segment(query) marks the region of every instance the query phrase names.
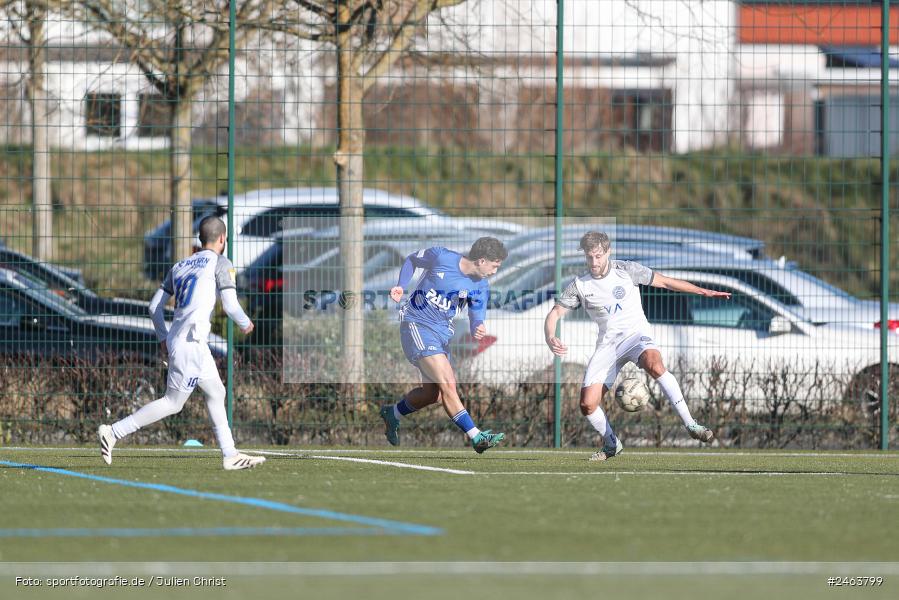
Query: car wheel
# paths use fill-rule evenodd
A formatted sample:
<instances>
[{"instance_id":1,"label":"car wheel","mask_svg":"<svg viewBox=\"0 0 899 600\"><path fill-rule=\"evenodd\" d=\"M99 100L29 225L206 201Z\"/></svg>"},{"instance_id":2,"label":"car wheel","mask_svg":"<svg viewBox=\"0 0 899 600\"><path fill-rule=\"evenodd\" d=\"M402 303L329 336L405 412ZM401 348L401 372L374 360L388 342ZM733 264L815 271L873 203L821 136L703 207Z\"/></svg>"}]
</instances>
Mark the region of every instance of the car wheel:
<instances>
[{"instance_id":1,"label":"car wheel","mask_svg":"<svg viewBox=\"0 0 899 600\"><path fill-rule=\"evenodd\" d=\"M881 415L881 370L879 365L875 365L866 368L854 376L847 387L844 398L845 417L875 439L879 439ZM888 390L890 422L895 421L897 413L897 397L899 397L899 365L891 364L889 368L889 385Z\"/></svg>"},{"instance_id":2,"label":"car wheel","mask_svg":"<svg viewBox=\"0 0 899 600\"><path fill-rule=\"evenodd\" d=\"M128 397L128 402L132 410L132 412L157 399L158 397L156 387L150 379L141 376L135 384Z\"/></svg>"}]
</instances>

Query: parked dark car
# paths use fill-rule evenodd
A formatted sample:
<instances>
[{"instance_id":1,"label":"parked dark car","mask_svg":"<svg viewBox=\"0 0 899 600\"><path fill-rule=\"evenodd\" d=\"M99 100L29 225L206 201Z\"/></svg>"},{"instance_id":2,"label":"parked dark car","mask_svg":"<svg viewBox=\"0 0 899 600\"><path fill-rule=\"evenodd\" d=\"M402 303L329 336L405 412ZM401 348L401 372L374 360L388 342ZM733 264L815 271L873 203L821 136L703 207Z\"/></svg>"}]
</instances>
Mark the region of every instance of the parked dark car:
<instances>
[{"instance_id":1,"label":"parked dark car","mask_svg":"<svg viewBox=\"0 0 899 600\"><path fill-rule=\"evenodd\" d=\"M90 314L76 304L54 293L33 280L7 269L0 269L0 354L33 354L41 356L75 356L86 359L103 354L115 353L142 356L149 362L160 361L159 345L150 319L131 316ZM223 357L225 353L224 340L214 335L209 344L214 356Z\"/></svg>"},{"instance_id":2,"label":"parked dark car","mask_svg":"<svg viewBox=\"0 0 899 600\"><path fill-rule=\"evenodd\" d=\"M255 344L275 343L280 339L279 332L282 321L285 288L295 290L302 288L303 293L292 299L298 302L318 302L318 295L337 295L331 290L339 290L342 284L343 273L338 248L331 248L307 263L291 267L287 277L291 277L291 281L286 281L283 263L285 248L279 236L275 244L270 247L243 272L238 277L238 291L247 301L247 312L253 319L257 329L252 339ZM388 243L366 242L363 271L363 276L366 280L388 269L398 269L405 257Z\"/></svg>"},{"instance_id":3,"label":"parked dark car","mask_svg":"<svg viewBox=\"0 0 899 600\"><path fill-rule=\"evenodd\" d=\"M294 295L288 299L287 311L298 314L308 310L332 310L338 303L344 275L339 244L339 228L334 227L319 231L306 228L284 230L273 237L275 242L238 276L237 284L239 292L247 301L247 309L257 326L254 343L274 343L278 341L285 305L285 289ZM486 233L472 227L448 229L445 223L432 224L406 218L369 222L364 225L363 276L366 288L363 294L369 294L370 284L381 290L384 278L394 282L406 256L424 247L440 245L464 252L478 236ZM378 298L370 298L366 303L366 308L386 308L390 303L385 292Z\"/></svg>"},{"instance_id":4,"label":"parked dark car","mask_svg":"<svg viewBox=\"0 0 899 600\"><path fill-rule=\"evenodd\" d=\"M46 264L82 286L86 286L82 271L80 269L63 265L57 264L41 263ZM27 256L21 253L16 252L9 248L1 238L0 240L0 257L4 253L8 252L10 256ZM34 261L31 257L27 257L31 260ZM15 258L10 260L16 260Z\"/></svg>"},{"instance_id":5,"label":"parked dark car","mask_svg":"<svg viewBox=\"0 0 899 600\"><path fill-rule=\"evenodd\" d=\"M144 239L143 271L146 277L155 281L161 281L173 263L171 252L171 221L168 220L145 234ZM195 199L192 203L192 232L197 233L199 226L199 222L204 218L211 215L223 216L227 210L214 198Z\"/></svg>"},{"instance_id":6,"label":"parked dark car","mask_svg":"<svg viewBox=\"0 0 899 600\"><path fill-rule=\"evenodd\" d=\"M148 302L131 299L102 297L89 288L81 281L75 280L55 265L39 261L27 255L0 246L0 269L6 269L17 273L21 276L41 285L60 297L73 303L88 313L96 315L110 315L148 317ZM170 320L173 316L173 310L166 308L166 317Z\"/></svg>"}]
</instances>

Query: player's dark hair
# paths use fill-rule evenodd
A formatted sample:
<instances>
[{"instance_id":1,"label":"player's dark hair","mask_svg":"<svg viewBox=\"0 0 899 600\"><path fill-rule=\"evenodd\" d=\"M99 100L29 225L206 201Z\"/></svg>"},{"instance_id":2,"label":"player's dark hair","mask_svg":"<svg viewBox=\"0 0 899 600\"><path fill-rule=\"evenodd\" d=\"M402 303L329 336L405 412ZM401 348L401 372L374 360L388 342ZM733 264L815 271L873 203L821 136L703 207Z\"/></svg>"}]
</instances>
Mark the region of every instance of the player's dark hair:
<instances>
[{"instance_id":1,"label":"player's dark hair","mask_svg":"<svg viewBox=\"0 0 899 600\"><path fill-rule=\"evenodd\" d=\"M579 247L586 252L590 252L601 246L604 251L608 251L611 245L611 241L608 235L603 232L593 231L589 231L582 236Z\"/></svg>"},{"instance_id":2,"label":"player's dark hair","mask_svg":"<svg viewBox=\"0 0 899 600\"><path fill-rule=\"evenodd\" d=\"M468 254L468 258L473 261L483 258L489 261L504 261L508 255L508 252L501 241L492 237L481 237L474 242Z\"/></svg>"},{"instance_id":3,"label":"player's dark hair","mask_svg":"<svg viewBox=\"0 0 899 600\"><path fill-rule=\"evenodd\" d=\"M216 241L220 236L226 232L226 227L224 223L220 218L211 215L202 219L199 225L199 239L203 245Z\"/></svg>"}]
</instances>

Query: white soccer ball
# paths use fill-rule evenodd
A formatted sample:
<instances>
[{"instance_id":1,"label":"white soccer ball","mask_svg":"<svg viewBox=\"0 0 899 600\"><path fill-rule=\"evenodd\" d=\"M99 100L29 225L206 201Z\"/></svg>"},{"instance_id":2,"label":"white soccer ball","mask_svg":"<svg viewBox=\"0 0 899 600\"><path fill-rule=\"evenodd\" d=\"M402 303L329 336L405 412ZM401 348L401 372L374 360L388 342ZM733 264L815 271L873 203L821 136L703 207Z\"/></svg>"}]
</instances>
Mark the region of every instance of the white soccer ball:
<instances>
[{"instance_id":1,"label":"white soccer ball","mask_svg":"<svg viewBox=\"0 0 899 600\"><path fill-rule=\"evenodd\" d=\"M648 403L650 396L650 392L643 380L636 377L630 377L623 380L617 387L615 391L615 398L619 406L624 410L628 412L636 412L642 410Z\"/></svg>"}]
</instances>

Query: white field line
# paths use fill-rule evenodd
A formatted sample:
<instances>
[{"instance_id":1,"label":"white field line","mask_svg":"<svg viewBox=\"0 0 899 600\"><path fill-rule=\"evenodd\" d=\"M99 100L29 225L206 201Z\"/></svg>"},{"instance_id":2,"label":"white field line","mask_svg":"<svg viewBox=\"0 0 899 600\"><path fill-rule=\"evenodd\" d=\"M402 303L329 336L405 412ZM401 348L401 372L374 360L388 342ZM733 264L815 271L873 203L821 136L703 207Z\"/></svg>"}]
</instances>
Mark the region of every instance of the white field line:
<instances>
[{"instance_id":1,"label":"white field line","mask_svg":"<svg viewBox=\"0 0 899 600\"><path fill-rule=\"evenodd\" d=\"M438 472L462 475L475 475L480 473L472 471L435 467L396 462L348 457L311 455L310 454L309 458L325 460L332 460L371 464L381 465L402 468L417 470Z\"/></svg>"},{"instance_id":2,"label":"white field line","mask_svg":"<svg viewBox=\"0 0 899 600\"><path fill-rule=\"evenodd\" d=\"M619 476L623 475L674 476L759 476L763 477L776 476L844 476L846 472L806 472L772 471L757 472L747 471L713 471L691 470L669 471L622 471L618 470L576 471L499 471L495 472L462 470L390 461L344 456L329 456L324 454L328 450L317 450L318 454L307 452L287 452L267 450L246 450L255 454L321 460L332 460L377 465L423 471L438 472L457 475L503 476ZM131 451L171 452L180 450L186 453L206 452L219 452L214 449L145 448L141 449L135 448ZM634 454L647 455L683 455L684 453L661 452L657 453L643 452ZM56 450L78 451L84 448L56 448ZM407 454L420 454L420 452L408 449ZM37 450L55 450L52 448L33 448ZM31 450L30 448L6 448L10 449ZM744 456L758 456L750 453L743 453ZM447 454L448 452L432 452L436 454ZM705 453L694 453L703 456L710 456ZM343 449L333 451L344 453ZM875 458L881 455L870 455ZM393 452L399 454L404 452Z\"/></svg>"},{"instance_id":3,"label":"white field line","mask_svg":"<svg viewBox=\"0 0 899 600\"><path fill-rule=\"evenodd\" d=\"M703 451L669 451L637 448L633 449L628 448L626 456L679 456L702 457L784 457L807 458L878 458L899 459L899 454L894 450L878 453L818 452L772 452L761 450L754 452L739 451L733 452L717 449L711 449ZM387 448L381 449L364 448L356 449L304 448L289 452L281 452L263 449L243 449L251 453L290 456L300 456L304 453L329 454L337 455L346 454L413 454L417 455L428 454L440 455L445 454L469 454L471 450L446 448L442 449L418 449L414 448L402 449ZM548 449L495 449L491 451L492 455L501 454L511 454L585 455L594 452L596 448L562 450ZM197 453L220 453L217 448L151 447L117 447L114 452L182 452L186 454ZM78 447L13 447L0 447L0 451L92 451L92 446Z\"/></svg>"},{"instance_id":4,"label":"white field line","mask_svg":"<svg viewBox=\"0 0 899 600\"><path fill-rule=\"evenodd\" d=\"M362 458L341 456L336 456L316 455L304 453L294 453L260 450L256 451L248 450L259 454L268 455L307 458L322 460L331 460L371 464L426 471L439 472L462 475L474 475L479 473L473 471L444 468L413 464Z\"/></svg>"},{"instance_id":5,"label":"white field line","mask_svg":"<svg viewBox=\"0 0 899 600\"><path fill-rule=\"evenodd\" d=\"M112 577L128 575L167 576L321 576L325 577L490 575L499 576L594 576L600 575L678 577L703 576L828 576L850 574L853 578L899 576L899 562L782 562L760 561L626 562L405 562L115 562L111 563L79 562L42 563L34 562L0 562L0 577Z\"/></svg>"},{"instance_id":6,"label":"white field line","mask_svg":"<svg viewBox=\"0 0 899 600\"><path fill-rule=\"evenodd\" d=\"M497 472L471 471L441 468L387 461L349 457L328 456L269 451L257 451L261 454L309 458L323 460L336 460L390 466L420 470L444 472L463 475L475 475L488 476L492 475L519 476L577 476L582 475L589 476L632 475L669 476L707 475L714 476L795 476L799 475L818 476L844 476L845 472L809 472L769 471L761 472L739 471L725 471L721 472L692 470L688 471L586 471L582 472L530 471L511 471Z\"/></svg>"},{"instance_id":7,"label":"white field line","mask_svg":"<svg viewBox=\"0 0 899 600\"><path fill-rule=\"evenodd\" d=\"M315 455L308 453L271 451L265 450L246 450L250 452L263 455L331 460L361 463L380 465L415 470L438 472L459 475L475 475L480 473L472 471L444 468L388 461L340 456L333 456ZM208 449L190 449L183 452L219 452L216 450ZM59 448L56 450L85 450L80 448ZM145 449L152 451L173 451L173 449ZM27 448L6 448L13 449L27 450ZM137 451L141 449L131 449Z\"/></svg>"}]
</instances>

